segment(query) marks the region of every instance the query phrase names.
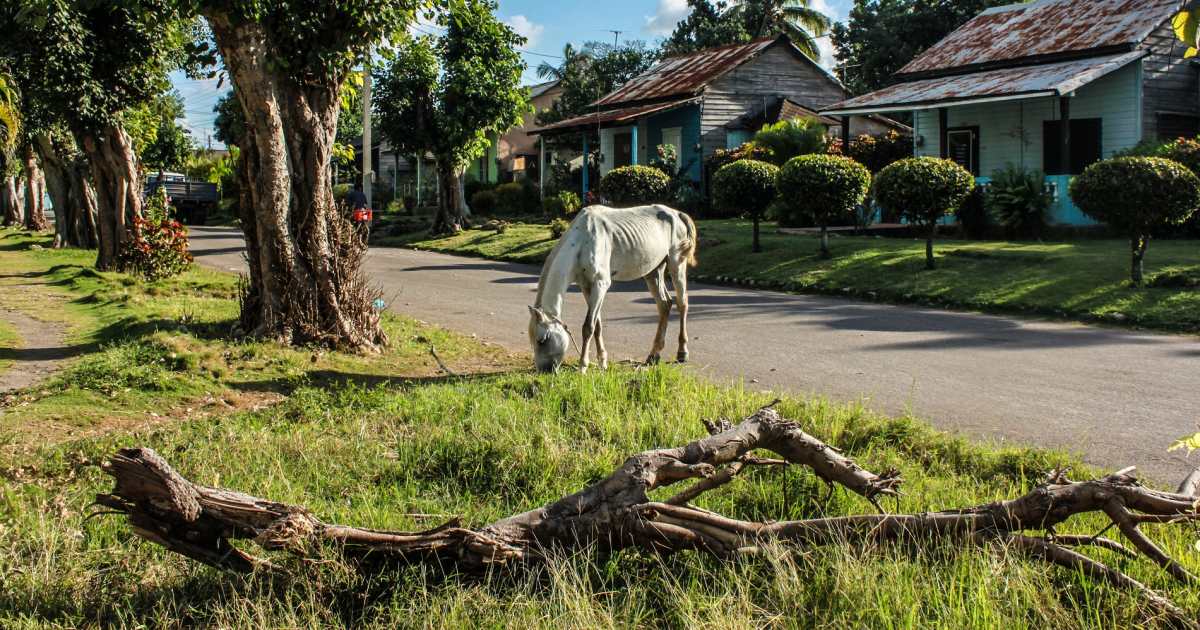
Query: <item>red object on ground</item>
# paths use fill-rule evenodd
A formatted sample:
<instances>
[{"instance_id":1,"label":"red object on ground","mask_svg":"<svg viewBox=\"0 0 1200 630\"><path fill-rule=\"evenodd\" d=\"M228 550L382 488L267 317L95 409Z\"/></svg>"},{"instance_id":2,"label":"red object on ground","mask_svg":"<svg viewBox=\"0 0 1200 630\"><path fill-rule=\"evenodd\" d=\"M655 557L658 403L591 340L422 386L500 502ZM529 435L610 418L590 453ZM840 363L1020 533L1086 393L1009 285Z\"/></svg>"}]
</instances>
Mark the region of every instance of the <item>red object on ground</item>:
<instances>
[{"instance_id":1,"label":"red object on ground","mask_svg":"<svg viewBox=\"0 0 1200 630\"><path fill-rule=\"evenodd\" d=\"M354 210L351 216L351 220L356 221L361 221L368 222L373 220L373 211L370 209L361 209L359 210Z\"/></svg>"}]
</instances>

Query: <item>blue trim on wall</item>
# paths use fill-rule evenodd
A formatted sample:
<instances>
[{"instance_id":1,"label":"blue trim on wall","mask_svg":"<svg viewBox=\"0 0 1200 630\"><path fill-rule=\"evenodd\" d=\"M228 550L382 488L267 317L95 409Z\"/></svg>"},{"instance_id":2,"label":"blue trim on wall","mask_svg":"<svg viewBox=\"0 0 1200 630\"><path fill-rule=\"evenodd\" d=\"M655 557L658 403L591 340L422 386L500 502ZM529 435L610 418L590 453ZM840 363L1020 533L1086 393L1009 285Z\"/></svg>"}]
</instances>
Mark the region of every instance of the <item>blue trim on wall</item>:
<instances>
[{"instance_id":1,"label":"blue trim on wall","mask_svg":"<svg viewBox=\"0 0 1200 630\"><path fill-rule=\"evenodd\" d=\"M692 145L700 142L701 120L699 105L691 105L652 116L647 118L648 134L646 141L648 156L651 161L656 158L656 150L658 145L662 144L662 131L666 128L681 127L681 146L676 148L682 164L686 164L691 160L696 159L688 170L694 183L701 180L701 162Z\"/></svg>"}]
</instances>

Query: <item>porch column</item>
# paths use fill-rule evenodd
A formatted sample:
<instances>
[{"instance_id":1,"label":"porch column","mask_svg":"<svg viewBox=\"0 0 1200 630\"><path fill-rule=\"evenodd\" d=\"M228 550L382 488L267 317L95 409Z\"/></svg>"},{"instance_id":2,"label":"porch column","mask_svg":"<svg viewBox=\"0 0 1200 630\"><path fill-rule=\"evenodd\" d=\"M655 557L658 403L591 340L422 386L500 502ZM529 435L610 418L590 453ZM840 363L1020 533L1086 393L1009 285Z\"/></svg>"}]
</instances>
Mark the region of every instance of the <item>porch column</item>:
<instances>
[{"instance_id":1,"label":"porch column","mask_svg":"<svg viewBox=\"0 0 1200 630\"><path fill-rule=\"evenodd\" d=\"M635 119L632 129L632 135L631 139L632 145L632 165L638 165L638 123Z\"/></svg>"},{"instance_id":2,"label":"porch column","mask_svg":"<svg viewBox=\"0 0 1200 630\"><path fill-rule=\"evenodd\" d=\"M944 107L939 108L939 156L942 160L950 158L949 151L948 126L948 108Z\"/></svg>"},{"instance_id":3,"label":"porch column","mask_svg":"<svg viewBox=\"0 0 1200 630\"><path fill-rule=\"evenodd\" d=\"M841 135L843 156L847 154L849 150L851 136L850 132L851 116L842 116L842 124Z\"/></svg>"},{"instance_id":4,"label":"porch column","mask_svg":"<svg viewBox=\"0 0 1200 630\"><path fill-rule=\"evenodd\" d=\"M582 188L583 197L585 199L588 191L589 179L588 175L589 167L589 151L588 142L589 140L587 131L583 131L583 153Z\"/></svg>"},{"instance_id":5,"label":"porch column","mask_svg":"<svg viewBox=\"0 0 1200 630\"><path fill-rule=\"evenodd\" d=\"M414 157L416 172L416 203L417 207L422 207L421 188L422 181L421 178L421 166L422 160L420 156Z\"/></svg>"},{"instance_id":6,"label":"porch column","mask_svg":"<svg viewBox=\"0 0 1200 630\"><path fill-rule=\"evenodd\" d=\"M546 160L545 141L544 136L539 136L540 146L540 154L539 177L539 188L541 197L545 198L545 176Z\"/></svg>"},{"instance_id":7,"label":"porch column","mask_svg":"<svg viewBox=\"0 0 1200 630\"><path fill-rule=\"evenodd\" d=\"M1071 96L1064 96L1059 98L1060 104L1060 143L1061 175L1071 175L1070 145L1070 108Z\"/></svg>"}]
</instances>

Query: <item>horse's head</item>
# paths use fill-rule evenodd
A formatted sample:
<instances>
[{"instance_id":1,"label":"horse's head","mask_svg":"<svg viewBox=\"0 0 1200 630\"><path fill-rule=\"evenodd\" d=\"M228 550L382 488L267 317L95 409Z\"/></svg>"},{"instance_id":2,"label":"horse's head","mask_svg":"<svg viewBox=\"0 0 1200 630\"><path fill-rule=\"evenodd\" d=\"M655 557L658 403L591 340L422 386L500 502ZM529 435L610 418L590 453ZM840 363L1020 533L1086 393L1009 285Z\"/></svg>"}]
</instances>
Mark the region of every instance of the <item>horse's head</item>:
<instances>
[{"instance_id":1,"label":"horse's head","mask_svg":"<svg viewBox=\"0 0 1200 630\"><path fill-rule=\"evenodd\" d=\"M537 369L542 372L555 373L559 368L569 347L571 336L564 323L557 317L550 315L539 309L529 306L531 317L528 330Z\"/></svg>"}]
</instances>

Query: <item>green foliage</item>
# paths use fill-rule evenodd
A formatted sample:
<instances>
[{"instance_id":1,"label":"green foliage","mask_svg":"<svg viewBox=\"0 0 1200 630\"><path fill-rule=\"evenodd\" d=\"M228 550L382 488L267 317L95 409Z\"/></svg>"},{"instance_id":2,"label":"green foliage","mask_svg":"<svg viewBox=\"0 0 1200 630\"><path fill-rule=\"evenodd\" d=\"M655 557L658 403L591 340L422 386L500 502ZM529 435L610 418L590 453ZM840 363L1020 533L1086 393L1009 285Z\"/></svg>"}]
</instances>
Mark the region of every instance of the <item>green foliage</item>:
<instances>
[{"instance_id":1,"label":"green foliage","mask_svg":"<svg viewBox=\"0 0 1200 630\"><path fill-rule=\"evenodd\" d=\"M495 190L480 190L470 196L469 204L472 214L487 215L494 213L497 208L497 200Z\"/></svg>"},{"instance_id":2,"label":"green foliage","mask_svg":"<svg viewBox=\"0 0 1200 630\"><path fill-rule=\"evenodd\" d=\"M555 195L546 197L542 201L543 212L547 215L553 217L564 217L572 215L581 208L581 201L578 195L569 191L561 191Z\"/></svg>"},{"instance_id":3,"label":"green foliage","mask_svg":"<svg viewBox=\"0 0 1200 630\"><path fill-rule=\"evenodd\" d=\"M819 60L821 55L815 39L824 36L830 25L830 18L811 7L811 0L740 0L732 5L722 18L742 21L752 38L759 38L773 35L785 35L800 51L813 60Z\"/></svg>"},{"instance_id":4,"label":"green foliage","mask_svg":"<svg viewBox=\"0 0 1200 630\"><path fill-rule=\"evenodd\" d=\"M867 167L873 173L877 173L893 163L913 156L913 139L909 136L903 136L897 132L893 131L878 136L862 135L852 142L848 150L842 147L840 141L831 142L830 152L844 155L851 158Z\"/></svg>"},{"instance_id":5,"label":"green foliage","mask_svg":"<svg viewBox=\"0 0 1200 630\"><path fill-rule=\"evenodd\" d=\"M664 203L670 203L679 209L682 194L691 178L691 166L696 162L695 157L683 164L679 164L677 147L670 144L657 145L656 156L650 162L650 166L663 172L668 178L667 189L662 198Z\"/></svg>"},{"instance_id":6,"label":"green foliage","mask_svg":"<svg viewBox=\"0 0 1200 630\"><path fill-rule=\"evenodd\" d=\"M520 214L526 211L528 198L525 187L518 183L509 183L497 186L494 190L495 200L498 207L501 211L512 214Z\"/></svg>"},{"instance_id":7,"label":"green foliage","mask_svg":"<svg viewBox=\"0 0 1200 630\"><path fill-rule=\"evenodd\" d=\"M828 143L826 137L827 127L814 117L781 122L766 126L755 134L753 143L755 148L770 151L770 161L778 166L785 164L794 157L827 152Z\"/></svg>"},{"instance_id":8,"label":"green foliage","mask_svg":"<svg viewBox=\"0 0 1200 630\"><path fill-rule=\"evenodd\" d=\"M612 170L603 177L598 188L600 194L608 201L618 207L625 207L665 202L670 183L669 177L659 169L647 166L635 165Z\"/></svg>"},{"instance_id":9,"label":"green foliage","mask_svg":"<svg viewBox=\"0 0 1200 630\"><path fill-rule=\"evenodd\" d=\"M848 20L832 25L832 41L836 50L835 57L840 65L851 66L844 74L851 94L863 94L898 83L895 74L902 67L987 8L1010 4L1012 0L855 0Z\"/></svg>"},{"instance_id":10,"label":"green foliage","mask_svg":"<svg viewBox=\"0 0 1200 630\"><path fill-rule=\"evenodd\" d=\"M416 196L412 194L405 194L402 198L403 209L405 213L411 215L415 210L417 202Z\"/></svg>"},{"instance_id":11,"label":"green foliage","mask_svg":"<svg viewBox=\"0 0 1200 630\"><path fill-rule=\"evenodd\" d=\"M711 171L715 173L725 166L734 162L745 159L774 163L772 154L769 150L755 146L753 142L748 142L734 149L718 150L708 160L708 165Z\"/></svg>"},{"instance_id":12,"label":"green foliage","mask_svg":"<svg viewBox=\"0 0 1200 630\"><path fill-rule=\"evenodd\" d=\"M921 157L901 160L882 170L875 179L873 190L877 202L886 209L903 217L914 224L931 226L954 210L974 187L974 180L970 173L952 161Z\"/></svg>"},{"instance_id":13,"label":"green foliage","mask_svg":"<svg viewBox=\"0 0 1200 630\"><path fill-rule=\"evenodd\" d=\"M526 41L493 15L497 5L489 0L463 0L438 16L438 25L447 31L442 37L404 37L396 39L396 49L389 51L390 63L375 73L377 128L398 152L416 155L432 152L437 158L440 169L461 169L484 152L488 145L488 131L502 134L522 121L522 114L529 109L527 88L522 87L522 74L526 67L516 49Z\"/></svg>"},{"instance_id":14,"label":"green foliage","mask_svg":"<svg viewBox=\"0 0 1200 630\"><path fill-rule=\"evenodd\" d=\"M235 92L231 90L224 96L220 98L214 106L213 110L217 115L214 120L214 138L228 146L238 146L246 134L245 116L240 101Z\"/></svg>"},{"instance_id":15,"label":"green foliage","mask_svg":"<svg viewBox=\"0 0 1200 630\"><path fill-rule=\"evenodd\" d=\"M566 232L570 225L567 221L561 218L555 218L549 225L551 233L551 237L556 240L561 238Z\"/></svg>"},{"instance_id":16,"label":"green foliage","mask_svg":"<svg viewBox=\"0 0 1200 630\"><path fill-rule=\"evenodd\" d=\"M723 1L713 2L709 0L686 0L690 10L685 19L679 22L669 38L663 41L662 46L664 55L671 56L692 53L721 46L749 41L751 37L744 21L730 18L726 13L728 9L728 3Z\"/></svg>"},{"instance_id":17,"label":"green foliage","mask_svg":"<svg viewBox=\"0 0 1200 630\"><path fill-rule=\"evenodd\" d=\"M871 183L871 176L866 167L849 158L831 155L806 155L792 158L779 172L778 187L779 200L778 205L781 218L794 220L803 215L810 215L818 226L825 227L840 217L848 217L864 201Z\"/></svg>"},{"instance_id":18,"label":"green foliage","mask_svg":"<svg viewBox=\"0 0 1200 630\"><path fill-rule=\"evenodd\" d=\"M196 144L189 131L176 121L185 118L184 101L177 91L173 90L157 97L148 104L127 114L125 125L133 140L134 150L138 152L142 164L150 171L161 170L175 172L182 170L196 152Z\"/></svg>"},{"instance_id":19,"label":"green foliage","mask_svg":"<svg viewBox=\"0 0 1200 630\"><path fill-rule=\"evenodd\" d=\"M1126 232L1145 235L1151 227L1164 224L1178 223L1189 217L1200 205L1200 179L1181 164L1161 158L1126 157L1105 160L1092 165L1072 181L1069 190L1072 200L1088 216Z\"/></svg>"},{"instance_id":20,"label":"green foliage","mask_svg":"<svg viewBox=\"0 0 1200 630\"><path fill-rule=\"evenodd\" d=\"M130 231L129 240L121 245L116 262L117 269L148 281L154 281L177 276L186 271L193 261L193 256L188 251L187 229L170 218L165 192L160 188L147 204L147 220L135 216Z\"/></svg>"},{"instance_id":21,"label":"green foliage","mask_svg":"<svg viewBox=\"0 0 1200 630\"><path fill-rule=\"evenodd\" d=\"M1190 456L1191 452L1200 448L1200 432L1177 439L1172 444L1167 450L1169 452L1185 448L1187 448L1187 455Z\"/></svg>"},{"instance_id":22,"label":"green foliage","mask_svg":"<svg viewBox=\"0 0 1200 630\"><path fill-rule=\"evenodd\" d=\"M1045 175L1042 171L1025 169L1008 162L1004 168L993 172L988 187L987 208L998 223L1014 230L1018 237L1026 236L1039 237L1045 225L1047 211L1053 197L1047 192Z\"/></svg>"},{"instance_id":23,"label":"green foliage","mask_svg":"<svg viewBox=\"0 0 1200 630\"><path fill-rule=\"evenodd\" d=\"M776 186L780 169L773 164L755 160L743 159L724 166L713 175L713 200L716 205L730 215L754 219L760 219L776 196Z\"/></svg>"},{"instance_id":24,"label":"green foliage","mask_svg":"<svg viewBox=\"0 0 1200 630\"><path fill-rule=\"evenodd\" d=\"M978 240L986 237L990 214L987 208L987 196L982 186L975 186L959 206L954 210L954 216L956 221L962 229L965 237Z\"/></svg>"}]
</instances>

